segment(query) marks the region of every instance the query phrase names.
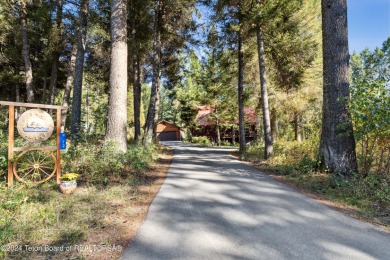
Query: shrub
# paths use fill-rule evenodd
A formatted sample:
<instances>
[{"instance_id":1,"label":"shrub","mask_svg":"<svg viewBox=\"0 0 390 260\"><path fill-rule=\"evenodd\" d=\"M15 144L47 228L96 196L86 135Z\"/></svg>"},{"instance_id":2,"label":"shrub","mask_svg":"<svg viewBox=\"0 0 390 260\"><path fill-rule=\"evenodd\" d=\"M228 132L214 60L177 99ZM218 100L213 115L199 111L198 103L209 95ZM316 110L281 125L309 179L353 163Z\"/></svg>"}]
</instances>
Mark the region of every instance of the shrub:
<instances>
[{"instance_id":1,"label":"shrub","mask_svg":"<svg viewBox=\"0 0 390 260\"><path fill-rule=\"evenodd\" d=\"M193 137L192 140L193 143L205 145L211 145L211 141L205 136L200 136L202 137Z\"/></svg>"},{"instance_id":2,"label":"shrub","mask_svg":"<svg viewBox=\"0 0 390 260\"><path fill-rule=\"evenodd\" d=\"M7 160L8 157L7 150L6 148L0 148L0 173L1 173L5 174L7 170L8 165Z\"/></svg>"},{"instance_id":3,"label":"shrub","mask_svg":"<svg viewBox=\"0 0 390 260\"><path fill-rule=\"evenodd\" d=\"M232 146L232 143L231 143L227 141L221 141L221 146Z\"/></svg>"},{"instance_id":4,"label":"shrub","mask_svg":"<svg viewBox=\"0 0 390 260\"><path fill-rule=\"evenodd\" d=\"M311 174L315 173L316 169L318 169L319 163L318 161L312 159L308 156L305 154L304 156L297 165L297 170L304 174Z\"/></svg>"},{"instance_id":5,"label":"shrub","mask_svg":"<svg viewBox=\"0 0 390 260\"><path fill-rule=\"evenodd\" d=\"M245 151L242 155L242 159L246 161L257 162L264 159L264 145L259 143L255 143L247 146Z\"/></svg>"},{"instance_id":6,"label":"shrub","mask_svg":"<svg viewBox=\"0 0 390 260\"><path fill-rule=\"evenodd\" d=\"M123 177L130 175L135 172L144 172L157 158L157 148L153 145L147 147L134 145L130 145L125 153L119 152L114 143L102 144L104 143L97 143L93 144L89 143L80 143L78 146L69 148L62 156L63 172L76 172L80 174L80 181L82 182L94 184L107 185L111 181L115 181Z\"/></svg>"}]
</instances>

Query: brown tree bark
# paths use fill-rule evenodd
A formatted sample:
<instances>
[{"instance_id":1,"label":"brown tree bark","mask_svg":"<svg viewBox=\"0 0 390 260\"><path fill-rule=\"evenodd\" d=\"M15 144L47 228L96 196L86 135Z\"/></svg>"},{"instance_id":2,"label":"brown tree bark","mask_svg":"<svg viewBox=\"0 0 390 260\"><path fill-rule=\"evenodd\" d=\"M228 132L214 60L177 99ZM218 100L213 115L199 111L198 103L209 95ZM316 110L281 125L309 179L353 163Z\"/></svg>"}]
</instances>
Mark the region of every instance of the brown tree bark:
<instances>
[{"instance_id":1,"label":"brown tree bark","mask_svg":"<svg viewBox=\"0 0 390 260\"><path fill-rule=\"evenodd\" d=\"M301 125L301 115L300 115L297 113L295 113L294 116L294 129L295 137L295 141L302 142L302 138Z\"/></svg>"},{"instance_id":2,"label":"brown tree bark","mask_svg":"<svg viewBox=\"0 0 390 260\"><path fill-rule=\"evenodd\" d=\"M161 50L162 46L161 41L161 36L162 14L162 4L160 0L155 0L155 17L154 26L155 32L153 60L153 75L151 91L150 100L146 121L144 139L143 141L144 145L149 145L153 140L153 134L155 131L158 114L159 96L159 92L161 76Z\"/></svg>"},{"instance_id":3,"label":"brown tree bark","mask_svg":"<svg viewBox=\"0 0 390 260\"><path fill-rule=\"evenodd\" d=\"M127 0L111 0L111 50L110 85L110 90L108 112L107 132L105 138L106 141L114 141L118 146L118 150L125 152L127 149L127 87L128 66L127 31Z\"/></svg>"},{"instance_id":4,"label":"brown tree bark","mask_svg":"<svg viewBox=\"0 0 390 260\"><path fill-rule=\"evenodd\" d=\"M56 25L55 30L56 34L53 38L53 47L54 47L52 55L52 62L51 75L49 88L50 92L49 97L49 102L47 102L51 105L54 104L55 94L57 82L58 70L58 65L60 54L61 49L60 49L62 33L62 24L63 4L63 0L57 0L57 4Z\"/></svg>"},{"instance_id":5,"label":"brown tree bark","mask_svg":"<svg viewBox=\"0 0 390 260\"><path fill-rule=\"evenodd\" d=\"M220 146L221 144L221 140L220 127L219 120L220 119L216 118L216 130L217 138L216 143L217 141L217 146Z\"/></svg>"},{"instance_id":6,"label":"brown tree bark","mask_svg":"<svg viewBox=\"0 0 390 260\"><path fill-rule=\"evenodd\" d=\"M245 152L246 148L245 131L244 107L243 82L244 75L243 68L244 65L243 62L242 37L241 33L241 29L239 29L238 34L238 97L239 119L239 139L240 143L239 152L241 153Z\"/></svg>"},{"instance_id":7,"label":"brown tree bark","mask_svg":"<svg viewBox=\"0 0 390 260\"><path fill-rule=\"evenodd\" d=\"M357 166L355 148L355 143L351 119L348 109L348 104L350 95L349 88L349 61L348 38L347 13L347 0L322 0L322 22L323 44L323 100L322 127L319 156L322 165L330 172L345 176L357 171Z\"/></svg>"},{"instance_id":8,"label":"brown tree bark","mask_svg":"<svg viewBox=\"0 0 390 260\"><path fill-rule=\"evenodd\" d=\"M70 102L70 95L72 87L74 81L74 77L76 58L77 48L77 44L74 44L72 50L69 64L67 72L67 79L66 81L64 94L62 106L66 106L69 107ZM61 121L61 132L65 132L65 126L68 113L68 110L63 109L65 110L62 110Z\"/></svg>"},{"instance_id":9,"label":"brown tree bark","mask_svg":"<svg viewBox=\"0 0 390 260\"><path fill-rule=\"evenodd\" d=\"M140 60L138 54L135 60L134 58L134 60L133 67L134 71L133 94L134 102L133 101L134 107L134 125L135 131L134 136L134 140L138 142L140 140L141 136L141 125L140 121L141 109L141 75Z\"/></svg>"},{"instance_id":10,"label":"brown tree bark","mask_svg":"<svg viewBox=\"0 0 390 260\"><path fill-rule=\"evenodd\" d=\"M33 103L35 98L34 97L33 77L32 68L30 57L29 45L28 40L27 18L27 11L26 4L24 1L20 1L20 15L22 31L22 36L23 54L25 69L25 80L26 84L27 100L28 103Z\"/></svg>"},{"instance_id":11,"label":"brown tree bark","mask_svg":"<svg viewBox=\"0 0 390 260\"><path fill-rule=\"evenodd\" d=\"M17 66L15 66L14 71L14 75L17 80L16 81L10 97L10 100L12 100L16 102L21 102L20 97L20 84L18 79L19 77L19 67ZM16 122L19 116L19 112L20 108L19 107L15 107L15 120Z\"/></svg>"},{"instance_id":12,"label":"brown tree bark","mask_svg":"<svg viewBox=\"0 0 390 260\"><path fill-rule=\"evenodd\" d=\"M81 116L82 85L83 75L84 57L86 41L87 23L88 14L89 6L89 0L81 0L80 4L79 19L77 41L77 49L75 69L74 87L73 91L72 106L72 114L71 133L71 137L73 141L77 142L77 138L80 132Z\"/></svg>"},{"instance_id":13,"label":"brown tree bark","mask_svg":"<svg viewBox=\"0 0 390 260\"><path fill-rule=\"evenodd\" d=\"M258 25L256 30L257 38L258 55L259 67L260 77L261 97L261 101L263 118L264 136L265 147L264 154L264 158L267 159L272 155L273 151L273 142L271 130L270 110L269 109L268 95L266 75L265 65L265 61L264 56L265 58L263 38L261 29Z\"/></svg>"}]
</instances>

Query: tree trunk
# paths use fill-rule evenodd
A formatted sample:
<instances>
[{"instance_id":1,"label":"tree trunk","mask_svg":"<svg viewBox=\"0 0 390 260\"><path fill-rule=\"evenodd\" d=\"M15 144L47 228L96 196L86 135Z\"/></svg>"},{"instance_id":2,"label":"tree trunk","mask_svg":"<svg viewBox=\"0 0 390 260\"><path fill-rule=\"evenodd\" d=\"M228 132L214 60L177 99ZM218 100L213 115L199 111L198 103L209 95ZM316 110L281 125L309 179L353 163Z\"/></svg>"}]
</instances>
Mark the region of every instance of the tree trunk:
<instances>
[{"instance_id":1,"label":"tree trunk","mask_svg":"<svg viewBox=\"0 0 390 260\"><path fill-rule=\"evenodd\" d=\"M319 156L322 165L330 172L345 176L357 171L357 166L355 148L355 143L351 119L348 109L348 104L350 96L349 85L349 61L348 38L347 15L347 0L322 0L322 21L323 43L323 102L322 127Z\"/></svg>"},{"instance_id":2,"label":"tree trunk","mask_svg":"<svg viewBox=\"0 0 390 260\"><path fill-rule=\"evenodd\" d=\"M44 104L45 104L46 100L47 83L47 79L46 74L43 78L43 86L41 99L41 103Z\"/></svg>"},{"instance_id":3,"label":"tree trunk","mask_svg":"<svg viewBox=\"0 0 390 260\"><path fill-rule=\"evenodd\" d=\"M54 103L55 93L57 81L58 69L58 61L59 55L55 54L53 54L53 58L51 71L51 75L49 88L50 92L49 93L49 97L48 104L53 105ZM57 56L57 60L56 58Z\"/></svg>"},{"instance_id":4,"label":"tree trunk","mask_svg":"<svg viewBox=\"0 0 390 260\"><path fill-rule=\"evenodd\" d=\"M302 142L301 125L301 117L298 113L294 113L294 129L295 137L295 141Z\"/></svg>"},{"instance_id":5,"label":"tree trunk","mask_svg":"<svg viewBox=\"0 0 390 260\"><path fill-rule=\"evenodd\" d=\"M140 122L141 110L141 79L140 56L138 46L139 45L136 33L139 28L138 14L135 5L134 1L130 1L129 12L131 13L130 17L131 21L130 25L131 35L131 40L129 46L129 51L132 64L131 78L133 85L133 109L134 115L133 113L134 119L134 140L139 143L141 136L141 126Z\"/></svg>"},{"instance_id":6,"label":"tree trunk","mask_svg":"<svg viewBox=\"0 0 390 260\"><path fill-rule=\"evenodd\" d=\"M155 131L156 123L158 112L159 96L159 92L161 73L161 30L162 16L161 1L157 0L155 3L155 20L154 24L155 32L154 46L153 63L153 76L149 106L146 121L144 140L144 145L148 145L152 142L153 138L153 134Z\"/></svg>"},{"instance_id":7,"label":"tree trunk","mask_svg":"<svg viewBox=\"0 0 390 260\"><path fill-rule=\"evenodd\" d=\"M272 155L273 149L273 141L271 131L271 126L270 113L268 99L267 81L266 78L265 62L264 58L265 56L263 42L261 27L257 26L257 40L258 54L259 68L260 76L261 98L262 111L263 117L264 137L265 147L264 154L264 158L267 159Z\"/></svg>"},{"instance_id":8,"label":"tree trunk","mask_svg":"<svg viewBox=\"0 0 390 260\"><path fill-rule=\"evenodd\" d=\"M275 142L277 140L279 131L278 126L277 114L275 110L274 109L271 113L271 131L272 141Z\"/></svg>"},{"instance_id":9,"label":"tree trunk","mask_svg":"<svg viewBox=\"0 0 390 260\"><path fill-rule=\"evenodd\" d=\"M89 0L81 0L80 9L77 42L77 49L75 69L74 87L73 91L72 106L72 114L71 133L71 137L73 141L77 142L77 138L80 133L81 115L82 86L83 74L84 57L86 42L87 22L89 6Z\"/></svg>"},{"instance_id":10,"label":"tree trunk","mask_svg":"<svg viewBox=\"0 0 390 260\"><path fill-rule=\"evenodd\" d=\"M127 91L127 66L128 62L127 35L127 0L111 0L111 56L110 79L110 91L108 111L108 121L107 126L106 141L115 141L118 145L118 149L124 152L127 150Z\"/></svg>"},{"instance_id":11,"label":"tree trunk","mask_svg":"<svg viewBox=\"0 0 390 260\"><path fill-rule=\"evenodd\" d=\"M15 85L15 100L16 102L20 102L20 86L18 81Z\"/></svg>"},{"instance_id":12,"label":"tree trunk","mask_svg":"<svg viewBox=\"0 0 390 260\"><path fill-rule=\"evenodd\" d=\"M34 101L34 93L33 80L32 67L30 59L30 55L28 39L27 20L27 12L26 5L27 4L22 1L20 3L20 14L22 30L22 37L23 53L25 69L25 80L26 84L27 100L28 103L33 103Z\"/></svg>"},{"instance_id":13,"label":"tree trunk","mask_svg":"<svg viewBox=\"0 0 390 260\"><path fill-rule=\"evenodd\" d=\"M244 105L243 84L243 76L244 78L243 69L243 58L242 43L241 28L238 33L238 96L239 118L239 125L240 145L239 152L241 153L245 152L246 148L245 133L244 109Z\"/></svg>"},{"instance_id":14,"label":"tree trunk","mask_svg":"<svg viewBox=\"0 0 390 260\"><path fill-rule=\"evenodd\" d=\"M189 127L187 128L189 140L187 141L192 142L193 141L192 136L192 130L191 129L193 128Z\"/></svg>"},{"instance_id":15,"label":"tree trunk","mask_svg":"<svg viewBox=\"0 0 390 260\"><path fill-rule=\"evenodd\" d=\"M18 78L19 74L19 68L17 65L14 70L14 75L17 80L16 81L15 86L13 89L12 98L9 99L12 100L16 102L21 102L20 97L20 86ZM19 117L19 115L20 107L15 107L15 120L16 122Z\"/></svg>"},{"instance_id":16,"label":"tree trunk","mask_svg":"<svg viewBox=\"0 0 390 260\"><path fill-rule=\"evenodd\" d=\"M260 142L264 142L264 129L262 125L262 122L261 117L259 114L257 117L257 142L262 143ZM271 138L272 140L272 135Z\"/></svg>"},{"instance_id":17,"label":"tree trunk","mask_svg":"<svg viewBox=\"0 0 390 260\"><path fill-rule=\"evenodd\" d=\"M58 65L60 54L60 50L62 31L62 18L63 0L57 0L57 5L56 24L55 31L56 35L53 38L53 48L52 61L51 76L49 88L50 89L49 102L47 102L51 105L54 104L56 86L57 84L58 69Z\"/></svg>"},{"instance_id":18,"label":"tree trunk","mask_svg":"<svg viewBox=\"0 0 390 260\"><path fill-rule=\"evenodd\" d=\"M164 120L165 116L165 106L164 102L165 98L164 99L163 91L162 93L160 88L159 103L161 104L158 106L159 112L157 113L158 117L157 116L156 120L161 119L159 120Z\"/></svg>"},{"instance_id":19,"label":"tree trunk","mask_svg":"<svg viewBox=\"0 0 390 260\"><path fill-rule=\"evenodd\" d=\"M72 87L74 80L75 64L76 60L77 44L73 44L69 65L67 73L67 79L66 81L64 94L62 106L66 106L69 107L70 102L70 95ZM64 132L65 130L66 121L68 112L69 109L65 110L66 109L62 110L61 123L61 132Z\"/></svg>"},{"instance_id":20,"label":"tree trunk","mask_svg":"<svg viewBox=\"0 0 390 260\"><path fill-rule=\"evenodd\" d=\"M220 146L221 144L221 140L220 127L218 117L216 121L216 125L217 141L217 146Z\"/></svg>"},{"instance_id":21,"label":"tree trunk","mask_svg":"<svg viewBox=\"0 0 390 260\"><path fill-rule=\"evenodd\" d=\"M232 144L234 147L235 143L235 138L236 138L234 126L233 124L231 128L232 130Z\"/></svg>"},{"instance_id":22,"label":"tree trunk","mask_svg":"<svg viewBox=\"0 0 390 260\"><path fill-rule=\"evenodd\" d=\"M134 112L134 127L135 129L134 140L138 142L140 140L141 136L141 125L140 121L141 111L141 77L140 60L138 54L133 64L134 68L134 80L133 84Z\"/></svg>"}]
</instances>

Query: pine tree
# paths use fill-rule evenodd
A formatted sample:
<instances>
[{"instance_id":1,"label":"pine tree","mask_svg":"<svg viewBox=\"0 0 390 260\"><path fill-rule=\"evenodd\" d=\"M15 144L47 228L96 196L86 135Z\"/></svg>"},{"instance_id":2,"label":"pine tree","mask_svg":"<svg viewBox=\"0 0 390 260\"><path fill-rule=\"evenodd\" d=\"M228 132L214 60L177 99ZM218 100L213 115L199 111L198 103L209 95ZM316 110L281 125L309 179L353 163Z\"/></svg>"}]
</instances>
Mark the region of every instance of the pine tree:
<instances>
[{"instance_id":1,"label":"pine tree","mask_svg":"<svg viewBox=\"0 0 390 260\"><path fill-rule=\"evenodd\" d=\"M273 143L271 129L270 111L268 97L268 92L266 72L265 63L265 56L263 34L262 29L259 22L257 22L256 27L256 34L258 54L259 69L260 79L261 99L261 103L263 120L263 129L265 146L264 153L264 158L267 159L272 155L273 151ZM257 0L257 4L260 4L260 0Z\"/></svg>"},{"instance_id":2,"label":"pine tree","mask_svg":"<svg viewBox=\"0 0 390 260\"><path fill-rule=\"evenodd\" d=\"M32 103L35 99L34 94L33 79L33 75L31 62L30 57L30 48L28 35L27 20L27 2L23 1L20 1L20 12L20 16L22 28L22 34L23 52L25 71L26 93L27 91L27 102Z\"/></svg>"},{"instance_id":3,"label":"pine tree","mask_svg":"<svg viewBox=\"0 0 390 260\"><path fill-rule=\"evenodd\" d=\"M56 5L56 23L54 27L53 28L53 32L51 35L51 39L53 47L52 56L52 63L50 83L49 88L50 92L49 97L49 104L54 104L55 95L57 83L58 73L58 67L59 61L62 42L62 27L63 5L63 0L57 0Z\"/></svg>"},{"instance_id":4,"label":"pine tree","mask_svg":"<svg viewBox=\"0 0 390 260\"><path fill-rule=\"evenodd\" d=\"M110 86L110 90L108 112L107 132L105 137L106 141L114 141L118 144L118 149L123 152L127 150L127 136L126 132L127 126L127 48L127 24L126 20L127 16L127 0L111 0L111 51Z\"/></svg>"},{"instance_id":5,"label":"pine tree","mask_svg":"<svg viewBox=\"0 0 390 260\"><path fill-rule=\"evenodd\" d=\"M88 14L89 8L89 0L81 0L80 4L78 28L77 37L77 49L75 69L74 86L73 90L72 109L71 137L75 141L77 142L78 135L80 134L81 114L82 85L83 80L84 62L84 57L86 45L87 21Z\"/></svg>"},{"instance_id":6,"label":"pine tree","mask_svg":"<svg viewBox=\"0 0 390 260\"><path fill-rule=\"evenodd\" d=\"M146 120L144 140L143 141L144 145L148 145L152 143L156 125L157 122L159 101L159 94L161 75L161 57L162 45L161 40L162 18L163 13L162 4L160 0L156 0L154 7L155 16L154 27L155 33L154 37L153 58L153 76L149 106L147 115Z\"/></svg>"},{"instance_id":7,"label":"pine tree","mask_svg":"<svg viewBox=\"0 0 390 260\"><path fill-rule=\"evenodd\" d=\"M350 96L349 87L349 75L348 66L349 62L348 39L347 14L347 0L322 0L322 18L323 40L323 75L324 79L323 90L323 103L322 126L321 138L319 156L322 166L330 172L342 175L347 176L357 171L357 165L355 149L355 142L350 114L348 110L348 105Z\"/></svg>"}]
</instances>

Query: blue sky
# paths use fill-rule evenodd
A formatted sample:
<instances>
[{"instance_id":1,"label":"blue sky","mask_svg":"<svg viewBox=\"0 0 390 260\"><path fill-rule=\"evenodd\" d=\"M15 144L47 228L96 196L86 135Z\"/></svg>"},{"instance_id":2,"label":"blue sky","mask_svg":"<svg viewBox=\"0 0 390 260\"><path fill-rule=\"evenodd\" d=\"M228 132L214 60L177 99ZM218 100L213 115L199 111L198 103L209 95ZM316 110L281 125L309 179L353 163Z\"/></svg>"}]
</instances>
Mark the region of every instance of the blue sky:
<instances>
[{"instance_id":1,"label":"blue sky","mask_svg":"<svg viewBox=\"0 0 390 260\"><path fill-rule=\"evenodd\" d=\"M348 16L349 44L350 54L354 51L358 52L362 51L366 47L372 50L377 47L381 47L383 42L390 36L390 0L348 0Z\"/></svg>"},{"instance_id":2,"label":"blue sky","mask_svg":"<svg viewBox=\"0 0 390 260\"><path fill-rule=\"evenodd\" d=\"M377 47L381 47L383 43L390 35L390 0L348 0L348 21L349 43L349 49L351 54L353 51L360 52L366 48L373 50ZM202 13L202 19L196 19L200 22L204 22L203 19L211 14L208 9L199 5L198 7ZM197 51L202 52L203 48L198 46Z\"/></svg>"}]
</instances>

